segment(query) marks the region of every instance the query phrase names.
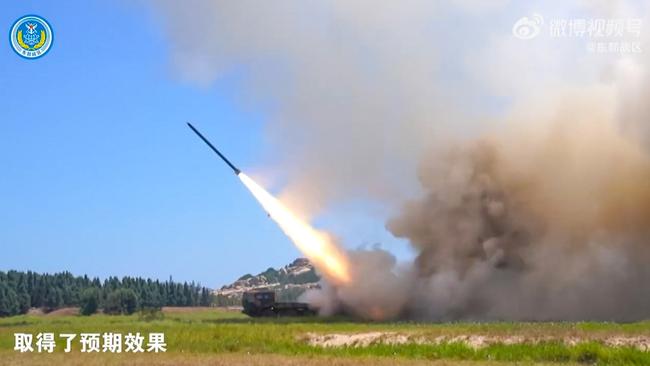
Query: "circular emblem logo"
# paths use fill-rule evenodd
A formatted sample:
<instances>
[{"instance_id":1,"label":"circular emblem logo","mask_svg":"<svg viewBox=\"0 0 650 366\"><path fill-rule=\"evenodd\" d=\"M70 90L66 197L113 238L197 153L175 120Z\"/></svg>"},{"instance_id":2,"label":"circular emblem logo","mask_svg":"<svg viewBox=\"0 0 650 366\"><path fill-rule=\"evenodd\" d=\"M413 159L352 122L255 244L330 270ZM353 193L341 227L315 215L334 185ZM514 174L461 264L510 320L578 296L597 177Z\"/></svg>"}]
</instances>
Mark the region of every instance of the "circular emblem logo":
<instances>
[{"instance_id":1,"label":"circular emblem logo","mask_svg":"<svg viewBox=\"0 0 650 366\"><path fill-rule=\"evenodd\" d=\"M512 32L515 37L524 40L532 39L539 35L541 31L541 27L544 23L544 18L540 15L534 13L532 17L522 17L513 25Z\"/></svg>"},{"instance_id":2,"label":"circular emblem logo","mask_svg":"<svg viewBox=\"0 0 650 366\"><path fill-rule=\"evenodd\" d=\"M12 47L17 54L24 58L33 59L41 57L48 52L52 45L53 37L53 33L51 28L47 21L41 17L33 15L29 15L19 18L12 26L10 32L10 40Z\"/></svg>"}]
</instances>

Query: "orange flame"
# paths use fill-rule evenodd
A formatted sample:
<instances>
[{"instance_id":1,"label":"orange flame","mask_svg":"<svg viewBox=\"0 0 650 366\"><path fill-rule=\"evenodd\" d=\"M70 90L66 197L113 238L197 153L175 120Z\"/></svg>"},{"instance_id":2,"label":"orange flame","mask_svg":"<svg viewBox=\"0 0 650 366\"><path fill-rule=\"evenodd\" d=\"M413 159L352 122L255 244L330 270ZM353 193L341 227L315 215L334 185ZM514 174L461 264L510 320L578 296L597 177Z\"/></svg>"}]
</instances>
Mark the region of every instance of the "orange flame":
<instances>
[{"instance_id":1,"label":"orange flame","mask_svg":"<svg viewBox=\"0 0 650 366\"><path fill-rule=\"evenodd\" d=\"M348 259L326 233L318 231L295 215L278 200L260 186L244 173L239 173L239 177L243 183L247 187L269 215L307 258L330 279L335 281L339 284L349 283L350 279Z\"/></svg>"}]
</instances>

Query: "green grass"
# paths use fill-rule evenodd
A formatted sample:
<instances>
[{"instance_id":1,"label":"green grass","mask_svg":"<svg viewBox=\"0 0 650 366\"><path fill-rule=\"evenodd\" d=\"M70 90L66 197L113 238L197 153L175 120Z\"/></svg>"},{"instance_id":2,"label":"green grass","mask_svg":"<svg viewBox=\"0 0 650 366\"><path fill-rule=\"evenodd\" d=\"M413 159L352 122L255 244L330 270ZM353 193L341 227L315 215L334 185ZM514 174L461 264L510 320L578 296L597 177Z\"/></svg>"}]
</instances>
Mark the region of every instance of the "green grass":
<instances>
[{"instance_id":1,"label":"green grass","mask_svg":"<svg viewBox=\"0 0 650 366\"><path fill-rule=\"evenodd\" d=\"M22 316L0 319L0 354L13 353L14 340L13 333L18 332L36 334L40 332L69 333L96 332L139 332L143 333L164 332L168 346L168 354L203 354L208 355L231 354L272 354L286 356L364 358L368 357L423 360L463 360L474 361L570 363L613 365L650 365L650 352L645 352L629 347L613 348L604 345L597 340L610 336L650 336L650 321L624 324L606 323L447 323L440 324L403 322L361 322L343 318L306 318L252 319L238 313L216 310L190 312L166 313L163 320L143 321L136 316L117 316L95 315L90 317L72 316ZM425 339L433 339L439 336L472 335L505 336L521 336L532 339L552 337L556 339L535 343L509 344L494 344L478 350L461 343L423 344L412 343L399 345L376 344L366 347L350 347L324 348L307 345L304 339L306 333L361 333L371 331L382 331L402 333ZM560 340L565 337L576 337L589 341L573 346L566 345ZM73 353L79 353L78 337L73 344ZM57 346L57 352L62 352L63 344L62 340Z\"/></svg>"}]
</instances>

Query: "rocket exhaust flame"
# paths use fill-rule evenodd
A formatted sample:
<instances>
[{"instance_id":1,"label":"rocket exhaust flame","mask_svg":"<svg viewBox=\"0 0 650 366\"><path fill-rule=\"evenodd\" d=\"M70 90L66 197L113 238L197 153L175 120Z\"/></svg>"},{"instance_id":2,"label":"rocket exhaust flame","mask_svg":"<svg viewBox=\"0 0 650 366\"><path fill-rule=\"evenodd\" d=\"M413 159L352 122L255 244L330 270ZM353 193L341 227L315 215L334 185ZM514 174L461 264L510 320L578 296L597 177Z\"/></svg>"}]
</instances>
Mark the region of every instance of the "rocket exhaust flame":
<instances>
[{"instance_id":1,"label":"rocket exhaust flame","mask_svg":"<svg viewBox=\"0 0 650 366\"><path fill-rule=\"evenodd\" d=\"M350 279L348 260L341 250L336 246L328 235L315 229L294 214L278 200L237 168L192 125L187 123L191 130L202 140L231 168L262 206L269 215L280 227L283 231L294 243L303 254L308 257L321 272L332 282L339 285L349 283Z\"/></svg>"},{"instance_id":2,"label":"rocket exhaust flame","mask_svg":"<svg viewBox=\"0 0 650 366\"><path fill-rule=\"evenodd\" d=\"M239 173L239 177L242 182L250 191L269 215L280 227L286 235L290 238L303 254L309 258L329 279L337 284L345 284L350 282L349 266L347 258L326 233L318 231L296 216L278 200L270 194L244 173Z\"/></svg>"}]
</instances>

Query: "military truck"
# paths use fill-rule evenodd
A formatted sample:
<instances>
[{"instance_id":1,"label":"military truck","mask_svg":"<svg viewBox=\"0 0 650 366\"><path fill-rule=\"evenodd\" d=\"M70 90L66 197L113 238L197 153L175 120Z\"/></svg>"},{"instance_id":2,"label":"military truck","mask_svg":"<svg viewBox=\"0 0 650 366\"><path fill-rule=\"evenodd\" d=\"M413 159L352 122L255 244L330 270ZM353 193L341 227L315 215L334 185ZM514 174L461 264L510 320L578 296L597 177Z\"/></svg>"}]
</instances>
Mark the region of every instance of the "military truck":
<instances>
[{"instance_id":1,"label":"military truck","mask_svg":"<svg viewBox=\"0 0 650 366\"><path fill-rule=\"evenodd\" d=\"M266 317L289 316L298 316L315 315L316 313L307 303L293 302L275 302L275 292L268 290L255 290L249 291L243 293L242 299L243 313L253 317Z\"/></svg>"}]
</instances>

